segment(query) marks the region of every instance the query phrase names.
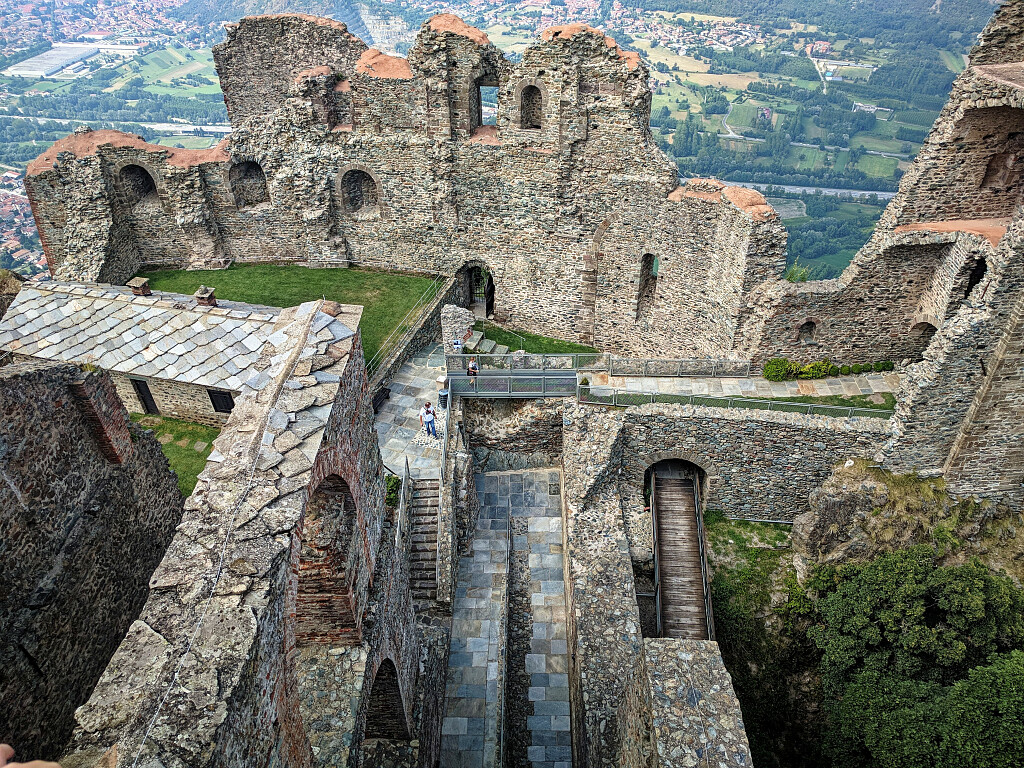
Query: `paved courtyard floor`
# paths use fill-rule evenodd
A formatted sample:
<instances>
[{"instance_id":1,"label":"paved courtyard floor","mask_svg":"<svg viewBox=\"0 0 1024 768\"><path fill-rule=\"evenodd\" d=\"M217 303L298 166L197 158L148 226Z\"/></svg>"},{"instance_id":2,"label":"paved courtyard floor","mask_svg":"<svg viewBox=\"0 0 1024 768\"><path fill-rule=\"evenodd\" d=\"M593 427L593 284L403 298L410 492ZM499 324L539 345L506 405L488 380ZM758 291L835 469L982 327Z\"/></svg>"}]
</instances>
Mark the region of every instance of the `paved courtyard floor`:
<instances>
[{"instance_id":1,"label":"paved courtyard floor","mask_svg":"<svg viewBox=\"0 0 1024 768\"><path fill-rule=\"evenodd\" d=\"M439 478L441 444L446 412L437 408L438 392L437 377L445 372L443 348L440 344L432 344L425 348L402 367L390 385L391 395L381 406L376 415L375 424L383 462L395 474L401 475L407 457L409 461L412 478ZM433 404L438 414L437 425L438 439L428 436L419 423L419 410L427 400Z\"/></svg>"},{"instance_id":2,"label":"paved courtyard floor","mask_svg":"<svg viewBox=\"0 0 1024 768\"><path fill-rule=\"evenodd\" d=\"M893 393L899 389L900 381L898 374L890 372L833 377L821 379L774 382L758 377L730 378L609 376L602 374L592 375L591 380L595 395L600 393L601 386L622 391L666 394L774 398L838 395L845 396Z\"/></svg>"}]
</instances>

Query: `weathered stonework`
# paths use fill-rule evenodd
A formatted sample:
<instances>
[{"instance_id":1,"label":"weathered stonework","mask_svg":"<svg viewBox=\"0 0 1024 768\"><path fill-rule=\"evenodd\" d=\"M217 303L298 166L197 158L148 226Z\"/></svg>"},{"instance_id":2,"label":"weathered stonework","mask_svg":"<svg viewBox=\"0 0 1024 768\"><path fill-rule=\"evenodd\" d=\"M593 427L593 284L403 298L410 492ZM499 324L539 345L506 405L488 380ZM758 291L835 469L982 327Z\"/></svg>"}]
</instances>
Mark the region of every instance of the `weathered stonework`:
<instances>
[{"instance_id":1,"label":"weathered stonework","mask_svg":"<svg viewBox=\"0 0 1024 768\"><path fill-rule=\"evenodd\" d=\"M0 732L24 754L46 758L56 757L71 733L75 708L83 704L146 599L148 580L167 547L182 514L183 502L173 475L154 437L131 424L107 374L82 371L73 365L32 362L0 368L0 553L5 563L0 605Z\"/></svg>"},{"instance_id":2,"label":"weathered stonework","mask_svg":"<svg viewBox=\"0 0 1024 768\"><path fill-rule=\"evenodd\" d=\"M468 443L473 453L476 465L483 471L500 471L533 467L557 466L560 462L562 447L562 399L512 400L497 399L489 400L481 398L463 400L463 422Z\"/></svg>"},{"instance_id":3,"label":"weathered stonework","mask_svg":"<svg viewBox=\"0 0 1024 768\"><path fill-rule=\"evenodd\" d=\"M714 355L732 346L744 298L757 284L782 274L785 232L760 193L706 181L679 186L674 165L658 150L649 129L650 94L645 64L597 31L580 25L549 30L518 64L507 60L480 32L450 15L436 16L425 25L406 61L370 50L336 21L297 16L250 17L229 28L228 39L214 52L234 130L229 141L208 152L168 150L113 131L82 132L60 142L32 164L28 185L53 272L64 279L124 281L144 263L208 268L233 261L296 261L313 266L359 263L455 275L468 266L488 266L496 284L494 316L527 328L634 354ZM481 126L478 86L498 86L498 125ZM644 276L645 255L660 262L656 281ZM520 112L528 99L526 127Z\"/></svg>"}]
</instances>

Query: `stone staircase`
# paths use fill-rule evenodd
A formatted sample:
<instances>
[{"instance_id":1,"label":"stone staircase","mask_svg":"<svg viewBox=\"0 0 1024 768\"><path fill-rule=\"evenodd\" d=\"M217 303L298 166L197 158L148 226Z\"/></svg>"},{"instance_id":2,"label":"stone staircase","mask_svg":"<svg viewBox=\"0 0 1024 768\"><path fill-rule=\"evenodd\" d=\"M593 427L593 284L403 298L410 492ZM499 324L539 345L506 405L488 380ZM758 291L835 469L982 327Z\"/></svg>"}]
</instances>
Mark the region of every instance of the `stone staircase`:
<instances>
[{"instance_id":1,"label":"stone staircase","mask_svg":"<svg viewBox=\"0 0 1024 768\"><path fill-rule=\"evenodd\" d=\"M463 345L464 350L469 353L503 355L509 353L509 348L505 345L498 345L492 340L485 338L482 331L474 331L468 340Z\"/></svg>"},{"instance_id":2,"label":"stone staircase","mask_svg":"<svg viewBox=\"0 0 1024 768\"><path fill-rule=\"evenodd\" d=\"M419 479L414 481L410 513L411 537L410 566L410 587L413 604L418 615L429 610L436 595L437 532L438 518L439 490L438 479Z\"/></svg>"}]
</instances>

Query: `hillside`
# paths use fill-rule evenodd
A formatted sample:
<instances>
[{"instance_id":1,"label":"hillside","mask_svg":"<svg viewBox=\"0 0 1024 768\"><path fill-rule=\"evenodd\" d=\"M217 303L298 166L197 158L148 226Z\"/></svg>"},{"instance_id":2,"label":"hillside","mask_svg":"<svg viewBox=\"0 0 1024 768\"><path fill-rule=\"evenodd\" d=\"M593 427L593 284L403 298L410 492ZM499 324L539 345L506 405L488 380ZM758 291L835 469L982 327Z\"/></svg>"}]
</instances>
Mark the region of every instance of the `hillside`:
<instances>
[{"instance_id":1,"label":"hillside","mask_svg":"<svg viewBox=\"0 0 1024 768\"><path fill-rule=\"evenodd\" d=\"M215 24L226 21L233 22L243 17L252 15L296 12L328 17L344 22L352 33L371 45L375 42L363 21L353 0L189 0L169 13L174 17L200 25Z\"/></svg>"}]
</instances>

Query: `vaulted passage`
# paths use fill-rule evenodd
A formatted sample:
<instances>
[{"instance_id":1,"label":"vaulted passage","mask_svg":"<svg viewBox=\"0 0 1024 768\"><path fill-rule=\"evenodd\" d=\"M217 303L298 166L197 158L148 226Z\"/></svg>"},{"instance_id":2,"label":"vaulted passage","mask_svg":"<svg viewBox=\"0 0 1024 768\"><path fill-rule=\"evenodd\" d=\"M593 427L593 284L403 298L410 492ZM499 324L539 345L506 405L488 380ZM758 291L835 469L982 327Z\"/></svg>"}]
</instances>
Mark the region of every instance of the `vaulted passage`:
<instances>
[{"instance_id":1,"label":"vaulted passage","mask_svg":"<svg viewBox=\"0 0 1024 768\"><path fill-rule=\"evenodd\" d=\"M376 209L379 204L379 196L376 182L370 174L357 168L345 173L341 180L340 186L341 190L343 207L346 212L354 213Z\"/></svg>"},{"instance_id":2,"label":"vaulted passage","mask_svg":"<svg viewBox=\"0 0 1024 768\"><path fill-rule=\"evenodd\" d=\"M155 202L158 200L155 181L149 172L144 168L138 165L127 165L119 172L119 182L125 201L130 208L142 203Z\"/></svg>"},{"instance_id":3,"label":"vaulted passage","mask_svg":"<svg viewBox=\"0 0 1024 768\"><path fill-rule=\"evenodd\" d=\"M359 636L353 611L348 558L348 549L356 513L355 504L347 483L337 475L325 479L310 499L306 512L302 534L301 557L299 565L296 610L296 643L299 647L315 644L339 644L358 642Z\"/></svg>"},{"instance_id":4,"label":"vaulted passage","mask_svg":"<svg viewBox=\"0 0 1024 768\"><path fill-rule=\"evenodd\" d=\"M367 708L365 738L372 739L406 740L410 738L408 725L400 690L397 669L391 659L384 659L379 668L373 681Z\"/></svg>"}]
</instances>

